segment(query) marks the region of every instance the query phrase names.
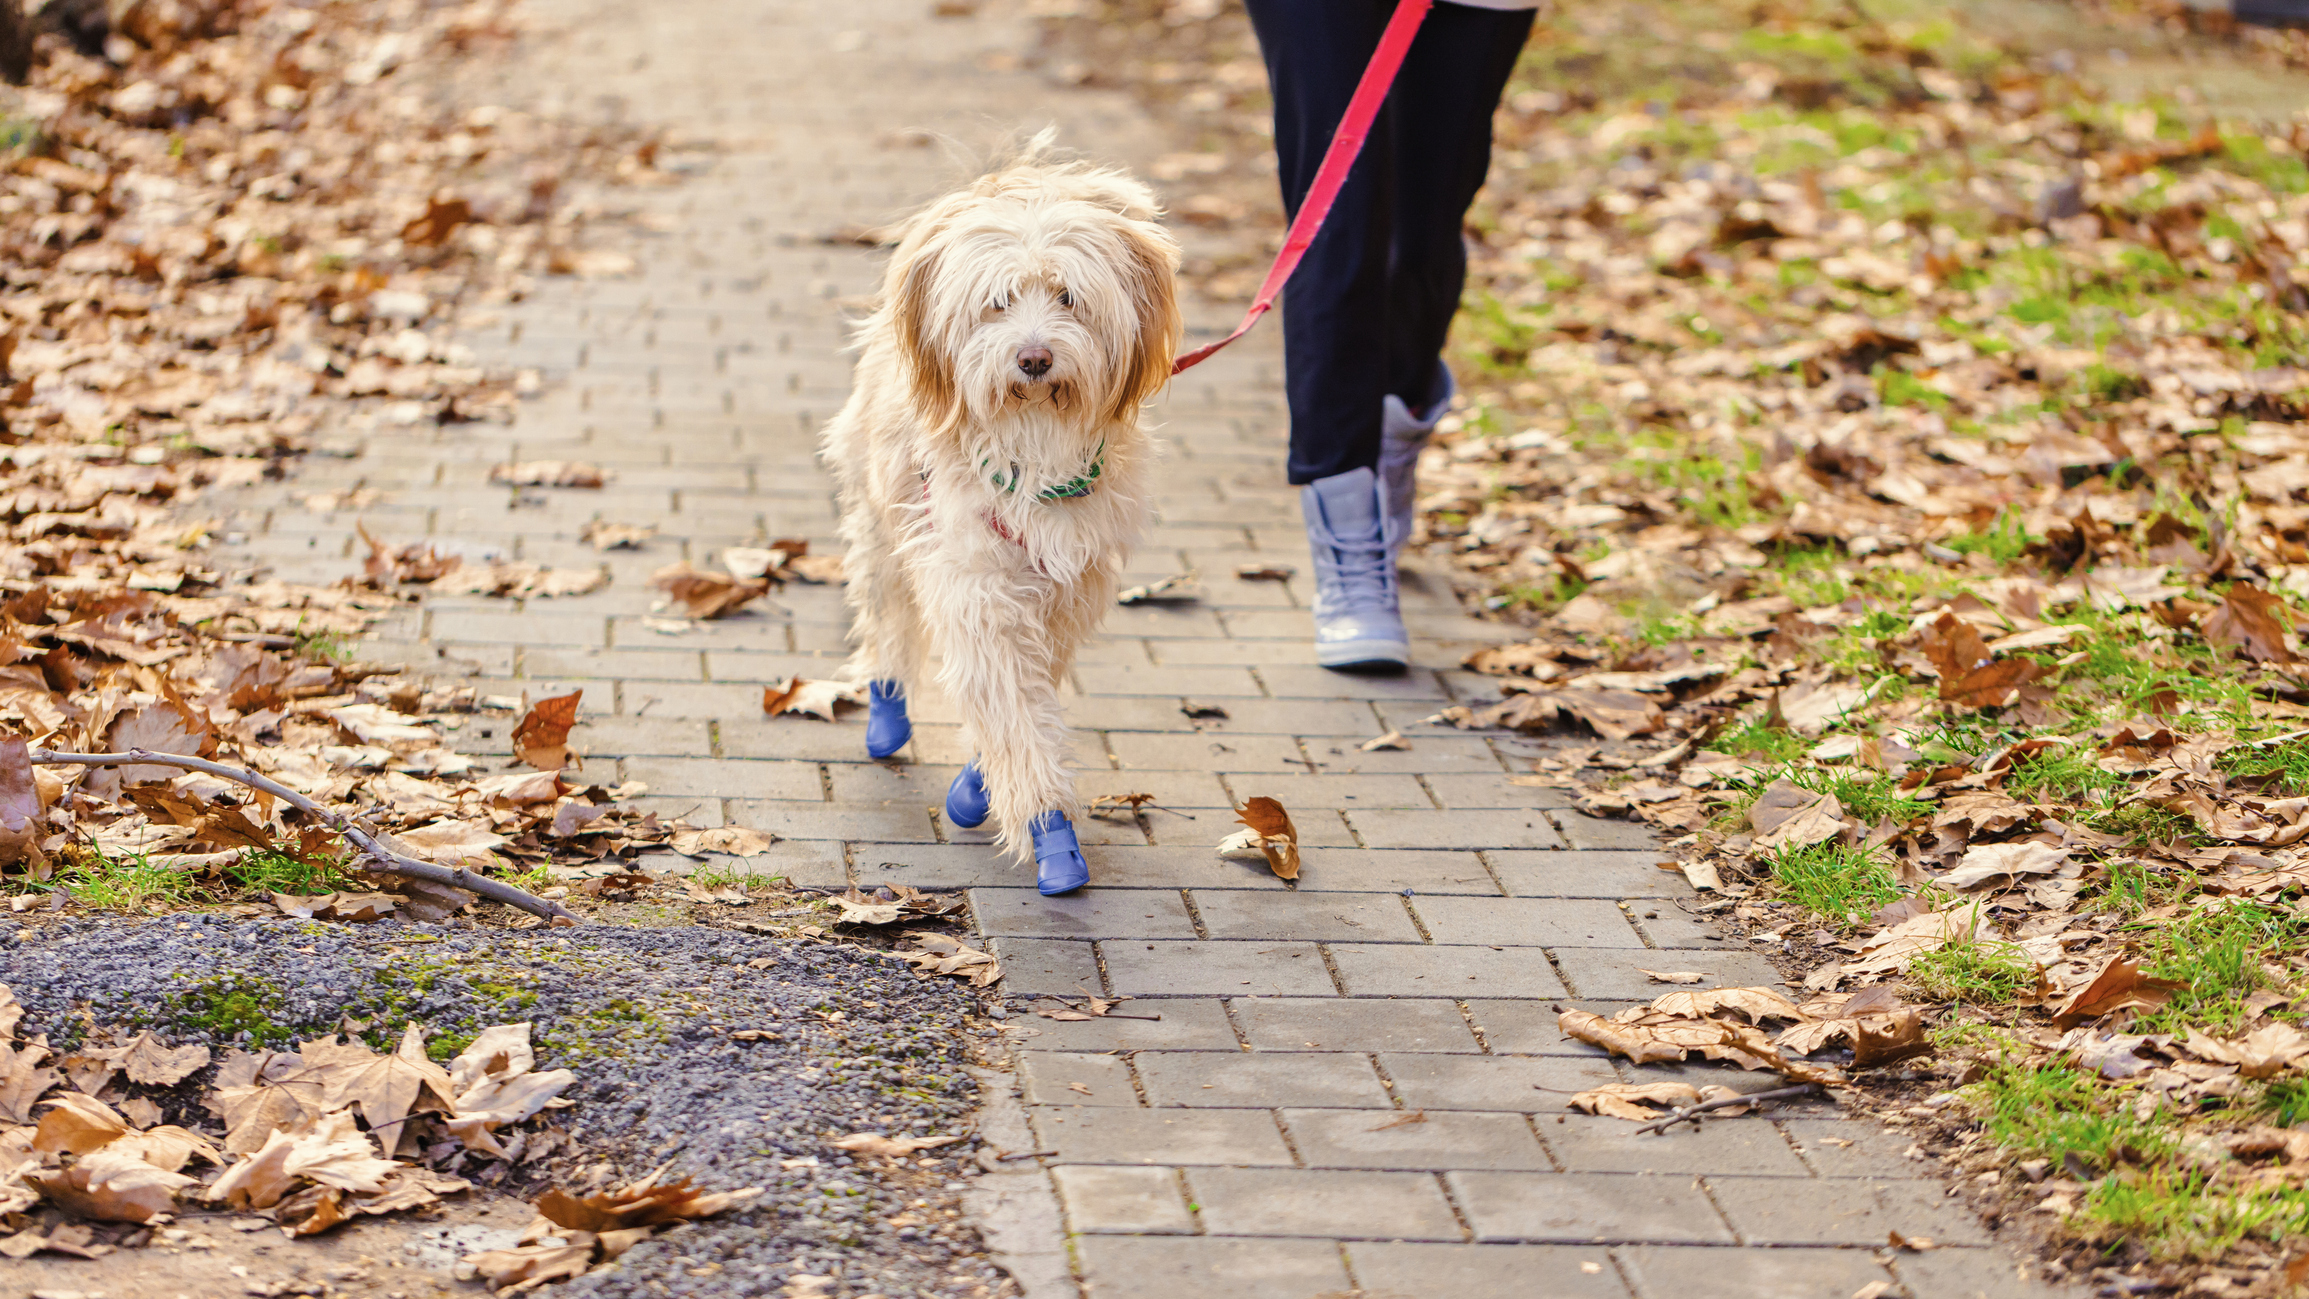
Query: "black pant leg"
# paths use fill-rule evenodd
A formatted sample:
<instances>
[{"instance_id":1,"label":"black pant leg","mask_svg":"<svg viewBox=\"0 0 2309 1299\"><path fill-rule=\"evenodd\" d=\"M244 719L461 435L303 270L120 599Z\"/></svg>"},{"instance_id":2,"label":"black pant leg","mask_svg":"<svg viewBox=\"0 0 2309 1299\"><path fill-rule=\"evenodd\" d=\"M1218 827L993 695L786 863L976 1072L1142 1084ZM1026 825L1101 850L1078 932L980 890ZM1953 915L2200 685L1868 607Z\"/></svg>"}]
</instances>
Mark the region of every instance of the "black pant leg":
<instances>
[{"instance_id":1,"label":"black pant leg","mask_svg":"<svg viewBox=\"0 0 2309 1299\"><path fill-rule=\"evenodd\" d=\"M1389 112L1383 112L1326 220L1281 297L1285 338L1285 383L1290 413L1289 482L1298 485L1377 463L1381 404L1386 382L1390 189ZM1284 208L1295 217L1394 6L1386 0L1246 0L1273 88L1276 147Z\"/></svg>"},{"instance_id":2,"label":"black pant leg","mask_svg":"<svg viewBox=\"0 0 2309 1299\"><path fill-rule=\"evenodd\" d=\"M1532 11L1502 11L1441 2L1430 12L1400 74L1391 105L1396 142L1387 301L1387 389L1416 411L1434 396L1437 364L1464 288L1467 262L1463 218L1488 173L1496 107L1534 20Z\"/></svg>"}]
</instances>

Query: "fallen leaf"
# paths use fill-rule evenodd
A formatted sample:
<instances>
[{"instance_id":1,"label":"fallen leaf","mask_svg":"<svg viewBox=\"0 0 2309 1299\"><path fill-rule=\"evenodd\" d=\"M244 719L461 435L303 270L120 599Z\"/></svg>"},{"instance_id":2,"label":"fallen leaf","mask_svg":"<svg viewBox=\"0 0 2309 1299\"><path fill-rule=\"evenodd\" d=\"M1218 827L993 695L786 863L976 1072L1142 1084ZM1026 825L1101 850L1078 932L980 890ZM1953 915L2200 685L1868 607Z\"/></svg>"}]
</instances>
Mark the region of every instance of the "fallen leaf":
<instances>
[{"instance_id":1,"label":"fallen leaf","mask_svg":"<svg viewBox=\"0 0 2309 1299\"><path fill-rule=\"evenodd\" d=\"M1247 827L1274 875L1285 880L1296 880L1300 873L1300 860L1296 830L1287 812L1277 800L1265 797L1251 797L1237 810L1238 822Z\"/></svg>"},{"instance_id":2,"label":"fallen leaf","mask_svg":"<svg viewBox=\"0 0 2309 1299\"><path fill-rule=\"evenodd\" d=\"M1995 882L2012 880L2019 876L2055 873L2066 867L2070 860L2068 853L2059 847L2035 842L2023 842L1975 845L1968 848L1956 868L1937 878L1935 882L1949 888L1967 890Z\"/></svg>"},{"instance_id":3,"label":"fallen leaf","mask_svg":"<svg viewBox=\"0 0 2309 1299\"><path fill-rule=\"evenodd\" d=\"M787 714L810 716L829 721L836 720L836 710L841 704L864 705L867 701L866 691L857 685L833 680L808 680L795 676L763 688L763 711L772 716Z\"/></svg>"},{"instance_id":4,"label":"fallen leaf","mask_svg":"<svg viewBox=\"0 0 2309 1299\"><path fill-rule=\"evenodd\" d=\"M2186 986L2183 982L2144 976L2138 966L2112 956L2092 979L2066 998L2054 1012L2055 1023L2064 1028L2128 1007L2153 1008L2167 1003L2172 992Z\"/></svg>"},{"instance_id":5,"label":"fallen leaf","mask_svg":"<svg viewBox=\"0 0 2309 1299\"><path fill-rule=\"evenodd\" d=\"M1167 577L1155 582L1127 588L1117 594L1117 604L1124 605L1158 602L1185 602L1201 599L1201 591L1195 574L1190 572Z\"/></svg>"},{"instance_id":6,"label":"fallen leaf","mask_svg":"<svg viewBox=\"0 0 2309 1299\"><path fill-rule=\"evenodd\" d=\"M1239 579L1247 581L1286 581L1295 576L1295 568L1287 565L1250 563L1239 565L1236 569L1236 575Z\"/></svg>"},{"instance_id":7,"label":"fallen leaf","mask_svg":"<svg viewBox=\"0 0 2309 1299\"><path fill-rule=\"evenodd\" d=\"M599 551L618 549L640 549L643 544L657 535L658 530L655 525L637 525L614 523L603 520L596 520L589 523L581 534L581 539L591 544Z\"/></svg>"},{"instance_id":8,"label":"fallen leaf","mask_svg":"<svg viewBox=\"0 0 2309 1299\"><path fill-rule=\"evenodd\" d=\"M2264 1079L2271 1078L2309 1056L2309 1038L2291 1024L2272 1020L2237 1040L2225 1040L2212 1037L2194 1028L2188 1030L2183 1044L2186 1050L2202 1059L2237 1065L2240 1073L2249 1078Z\"/></svg>"},{"instance_id":9,"label":"fallen leaf","mask_svg":"<svg viewBox=\"0 0 2309 1299\"><path fill-rule=\"evenodd\" d=\"M2294 619L2282 597L2242 582L2229 586L2220 605L2203 619L2202 634L2208 643L2236 647L2243 656L2258 662L2285 664L2302 661L2287 644L2286 628Z\"/></svg>"},{"instance_id":10,"label":"fallen leaf","mask_svg":"<svg viewBox=\"0 0 2309 1299\"><path fill-rule=\"evenodd\" d=\"M1647 1122L1660 1116L1659 1110L1645 1108L1648 1104L1670 1110L1698 1104L1701 1098L1697 1087L1676 1081L1639 1084L1613 1083L1574 1093L1566 1103L1572 1108L1591 1114L1640 1122Z\"/></svg>"},{"instance_id":11,"label":"fallen leaf","mask_svg":"<svg viewBox=\"0 0 2309 1299\"><path fill-rule=\"evenodd\" d=\"M856 1133L827 1143L834 1148L867 1158L901 1159L922 1150L935 1148L963 1139L959 1136L893 1137L872 1133Z\"/></svg>"},{"instance_id":12,"label":"fallen leaf","mask_svg":"<svg viewBox=\"0 0 2309 1299\"><path fill-rule=\"evenodd\" d=\"M574 691L568 694L544 698L526 709L512 736L515 756L528 765L542 771L558 771L573 765L582 765L567 744L568 735L576 722L583 691Z\"/></svg>"},{"instance_id":13,"label":"fallen leaf","mask_svg":"<svg viewBox=\"0 0 2309 1299\"><path fill-rule=\"evenodd\" d=\"M1654 982L1673 984L1696 984L1704 981L1707 976L1696 972L1661 972L1639 967L1639 972L1644 973Z\"/></svg>"},{"instance_id":14,"label":"fallen leaf","mask_svg":"<svg viewBox=\"0 0 2309 1299\"><path fill-rule=\"evenodd\" d=\"M1366 741L1357 746L1360 751L1371 752L1386 750L1407 750L1411 747L1398 730L1391 730L1385 734Z\"/></svg>"},{"instance_id":15,"label":"fallen leaf","mask_svg":"<svg viewBox=\"0 0 2309 1299\"><path fill-rule=\"evenodd\" d=\"M716 853L743 856L753 856L767 851L778 839L774 834L739 826L723 826L701 829L676 831L667 842L675 852L688 856Z\"/></svg>"},{"instance_id":16,"label":"fallen leaf","mask_svg":"<svg viewBox=\"0 0 2309 1299\"><path fill-rule=\"evenodd\" d=\"M541 461L506 462L493 465L489 472L489 482L500 485L599 488L605 485L608 476L599 467L585 462L545 460Z\"/></svg>"},{"instance_id":17,"label":"fallen leaf","mask_svg":"<svg viewBox=\"0 0 2309 1299\"><path fill-rule=\"evenodd\" d=\"M666 594L670 603L690 619L716 619L729 615L768 592L767 581L738 579L729 575L698 571L683 560L658 570L653 576L653 584Z\"/></svg>"}]
</instances>

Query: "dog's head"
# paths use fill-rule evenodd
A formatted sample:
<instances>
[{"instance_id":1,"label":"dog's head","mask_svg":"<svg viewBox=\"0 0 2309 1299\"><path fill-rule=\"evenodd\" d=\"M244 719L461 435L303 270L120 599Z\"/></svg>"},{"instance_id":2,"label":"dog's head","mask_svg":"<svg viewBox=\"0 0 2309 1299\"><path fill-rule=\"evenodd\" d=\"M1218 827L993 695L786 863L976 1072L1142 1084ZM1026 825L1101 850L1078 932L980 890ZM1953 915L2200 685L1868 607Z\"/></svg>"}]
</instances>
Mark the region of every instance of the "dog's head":
<instances>
[{"instance_id":1,"label":"dog's head","mask_svg":"<svg viewBox=\"0 0 2309 1299\"><path fill-rule=\"evenodd\" d=\"M971 187L944 198L913 219L892 260L883 297L920 406L942 433L1036 405L1085 427L1126 420L1166 382L1182 329L1174 290L1179 247L1154 220L1158 207L1146 187L1115 171L1030 159L987 175Z\"/></svg>"}]
</instances>

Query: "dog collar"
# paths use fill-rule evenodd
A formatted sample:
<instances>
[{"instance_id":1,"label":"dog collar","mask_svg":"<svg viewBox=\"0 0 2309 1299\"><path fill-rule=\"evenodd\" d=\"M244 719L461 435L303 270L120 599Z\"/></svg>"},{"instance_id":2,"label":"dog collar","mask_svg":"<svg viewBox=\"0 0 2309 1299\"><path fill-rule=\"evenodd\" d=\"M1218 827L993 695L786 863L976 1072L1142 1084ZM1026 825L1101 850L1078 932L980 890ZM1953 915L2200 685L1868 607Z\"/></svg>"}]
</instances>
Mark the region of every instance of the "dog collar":
<instances>
[{"instance_id":1,"label":"dog collar","mask_svg":"<svg viewBox=\"0 0 2309 1299\"><path fill-rule=\"evenodd\" d=\"M1084 473L1037 493L1036 499L1046 502L1085 497L1094 489L1103 472L1105 441L1103 436L1089 467ZM981 470L987 473L990 482L1005 494L1014 494L1019 484L1022 471L1016 462L1011 463L1007 477L1001 471L989 469L990 457L981 461Z\"/></svg>"}]
</instances>

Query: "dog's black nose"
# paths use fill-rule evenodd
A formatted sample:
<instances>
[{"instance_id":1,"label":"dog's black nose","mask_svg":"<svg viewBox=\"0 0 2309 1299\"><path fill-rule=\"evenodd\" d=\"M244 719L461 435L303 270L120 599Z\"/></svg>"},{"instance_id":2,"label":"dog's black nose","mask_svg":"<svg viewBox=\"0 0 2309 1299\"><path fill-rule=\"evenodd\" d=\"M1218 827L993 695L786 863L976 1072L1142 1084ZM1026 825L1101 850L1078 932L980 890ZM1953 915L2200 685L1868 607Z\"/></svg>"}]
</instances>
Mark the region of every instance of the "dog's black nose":
<instances>
[{"instance_id":1,"label":"dog's black nose","mask_svg":"<svg viewBox=\"0 0 2309 1299\"><path fill-rule=\"evenodd\" d=\"M1016 356L1016 363L1019 369L1029 377L1039 379L1049 371L1052 365L1052 355L1048 349L1040 346L1030 346L1019 350Z\"/></svg>"}]
</instances>

